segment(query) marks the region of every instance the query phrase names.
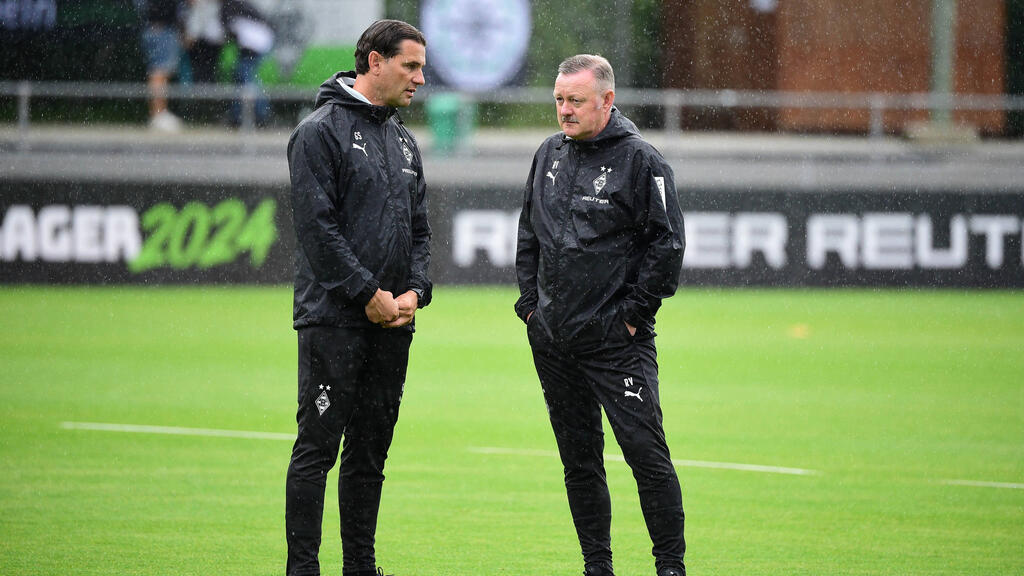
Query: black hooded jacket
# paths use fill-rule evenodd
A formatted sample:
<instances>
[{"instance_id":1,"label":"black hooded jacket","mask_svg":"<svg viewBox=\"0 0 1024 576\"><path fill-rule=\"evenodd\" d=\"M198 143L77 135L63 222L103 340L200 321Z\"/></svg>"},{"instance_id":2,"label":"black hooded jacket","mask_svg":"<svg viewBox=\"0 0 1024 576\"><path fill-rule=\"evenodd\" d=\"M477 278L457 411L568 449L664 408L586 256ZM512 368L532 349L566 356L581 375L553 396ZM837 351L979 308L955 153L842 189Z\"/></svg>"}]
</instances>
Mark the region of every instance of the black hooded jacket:
<instances>
[{"instance_id":1,"label":"black hooded jacket","mask_svg":"<svg viewBox=\"0 0 1024 576\"><path fill-rule=\"evenodd\" d=\"M641 138L635 125L613 107L608 125L591 140L575 141L560 133L546 139L535 155L525 193L519 224L516 267L521 296L514 307L524 323L532 310L554 341L570 346L600 345L622 321L638 328L638 336L652 333L656 313L663 299L673 295L678 284L684 250L683 220L675 189L673 172L657 150Z\"/></svg>"},{"instance_id":2,"label":"black hooded jacket","mask_svg":"<svg viewBox=\"0 0 1024 576\"><path fill-rule=\"evenodd\" d=\"M293 322L295 329L315 325L354 327L372 327L364 308L378 288L399 295L409 290L421 291L420 308L430 303L432 286L428 277L430 228L427 219L426 190L420 153L413 137L404 126L394 108L371 105L355 98L339 85L339 79L351 86L356 74L342 71L321 84L315 109L292 133L288 147L292 210L296 239Z\"/></svg>"}]
</instances>

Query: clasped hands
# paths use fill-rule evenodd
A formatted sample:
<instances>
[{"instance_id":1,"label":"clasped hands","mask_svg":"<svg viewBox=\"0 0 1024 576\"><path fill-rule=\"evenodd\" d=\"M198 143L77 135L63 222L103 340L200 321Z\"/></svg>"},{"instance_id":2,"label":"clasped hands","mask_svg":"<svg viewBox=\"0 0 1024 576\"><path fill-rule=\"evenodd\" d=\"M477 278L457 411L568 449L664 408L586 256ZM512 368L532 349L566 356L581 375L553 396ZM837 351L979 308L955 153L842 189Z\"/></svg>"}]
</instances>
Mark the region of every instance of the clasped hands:
<instances>
[{"instance_id":1,"label":"clasped hands","mask_svg":"<svg viewBox=\"0 0 1024 576\"><path fill-rule=\"evenodd\" d=\"M418 306L418 296L415 291L410 290L400 295L396 299L391 292L378 289L365 308L366 317L372 322L386 328L397 328L408 324L412 321Z\"/></svg>"}]
</instances>

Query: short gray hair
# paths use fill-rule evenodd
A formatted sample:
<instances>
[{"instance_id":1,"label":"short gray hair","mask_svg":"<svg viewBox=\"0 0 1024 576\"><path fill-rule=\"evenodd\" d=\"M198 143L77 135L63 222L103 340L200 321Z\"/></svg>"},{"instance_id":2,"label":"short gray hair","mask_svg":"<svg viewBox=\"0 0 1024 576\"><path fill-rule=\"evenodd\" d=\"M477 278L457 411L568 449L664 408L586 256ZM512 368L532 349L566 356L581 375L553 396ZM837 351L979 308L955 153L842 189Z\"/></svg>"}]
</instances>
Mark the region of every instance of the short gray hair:
<instances>
[{"instance_id":1,"label":"short gray hair","mask_svg":"<svg viewBox=\"0 0 1024 576\"><path fill-rule=\"evenodd\" d=\"M571 75L586 70L590 70L594 75L599 91L611 90L614 91L615 87L614 73L611 65L607 59L599 55L585 54L579 54L566 59L559 65L558 70L559 75Z\"/></svg>"}]
</instances>

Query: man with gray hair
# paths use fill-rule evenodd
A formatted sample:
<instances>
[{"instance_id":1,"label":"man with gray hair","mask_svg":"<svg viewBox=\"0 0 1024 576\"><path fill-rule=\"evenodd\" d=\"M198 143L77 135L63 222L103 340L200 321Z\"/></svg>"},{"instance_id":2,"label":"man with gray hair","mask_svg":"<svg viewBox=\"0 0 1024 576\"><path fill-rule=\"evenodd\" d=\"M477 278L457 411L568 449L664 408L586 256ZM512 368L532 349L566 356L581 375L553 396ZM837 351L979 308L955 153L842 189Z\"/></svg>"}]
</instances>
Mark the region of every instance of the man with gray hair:
<instances>
[{"instance_id":1,"label":"man with gray hair","mask_svg":"<svg viewBox=\"0 0 1024 576\"><path fill-rule=\"evenodd\" d=\"M576 55L562 62L553 91L561 132L547 139L536 153L526 187L519 224L516 269L521 294L514 309L527 326L527 333L562 462L570 509L582 549L586 576L613 575L610 541L611 507L603 460L602 407L637 482L641 506L651 540L657 576L684 576L684 517L680 485L672 463L662 424L654 329L655 315L663 299L675 294L684 251L683 221L671 170L659 152L641 138L635 125L614 107L614 75L608 60L596 55Z\"/></svg>"}]
</instances>

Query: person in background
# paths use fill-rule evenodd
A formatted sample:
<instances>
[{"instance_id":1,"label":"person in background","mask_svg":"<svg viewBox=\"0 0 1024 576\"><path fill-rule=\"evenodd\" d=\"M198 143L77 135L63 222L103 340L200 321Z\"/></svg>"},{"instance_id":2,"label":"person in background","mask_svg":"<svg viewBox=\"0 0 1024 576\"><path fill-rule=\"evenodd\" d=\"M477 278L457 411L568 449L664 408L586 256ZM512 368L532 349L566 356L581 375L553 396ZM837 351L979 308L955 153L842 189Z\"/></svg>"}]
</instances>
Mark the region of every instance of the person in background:
<instances>
[{"instance_id":1,"label":"person in background","mask_svg":"<svg viewBox=\"0 0 1024 576\"><path fill-rule=\"evenodd\" d=\"M233 75L233 80L236 85L254 89L257 93L253 108L254 120L257 125L265 125L269 119L270 113L269 101L260 91L258 72L263 59L273 48L275 37L274 32L262 14L246 0L220 0L220 15L223 28L227 34L237 45L238 53ZM242 103L237 101L231 105L230 121L233 126L240 126L243 122Z\"/></svg>"},{"instance_id":2,"label":"person in background","mask_svg":"<svg viewBox=\"0 0 1024 576\"><path fill-rule=\"evenodd\" d=\"M611 576L613 571L610 541L611 507L603 460L604 437L601 413L603 409L637 484L640 503L650 537L657 576L685 576L684 516L680 486L663 430L654 324L662 300L676 293L684 251L683 216L676 196L673 172L659 152L641 137L635 125L614 107L614 74L606 58L593 55L578 55L561 62L553 91L561 133L549 137L536 152L526 186L518 233L516 270L521 295L514 308L524 323L562 463L569 505L581 547L587 576Z\"/></svg>"},{"instance_id":3,"label":"person in background","mask_svg":"<svg viewBox=\"0 0 1024 576\"><path fill-rule=\"evenodd\" d=\"M150 127L155 130L167 132L176 132L182 129L181 119L168 109L167 94L170 79L177 73L181 54L181 43L180 6L178 0L146 0L138 5L143 23L141 42L147 69L147 83L150 95L149 104Z\"/></svg>"},{"instance_id":4,"label":"person in background","mask_svg":"<svg viewBox=\"0 0 1024 576\"><path fill-rule=\"evenodd\" d=\"M211 84L217 82L217 72L223 48L226 42L226 34L221 18L220 0L189 0L189 10L185 26L185 45L192 71L192 82L202 84Z\"/></svg>"}]
</instances>

